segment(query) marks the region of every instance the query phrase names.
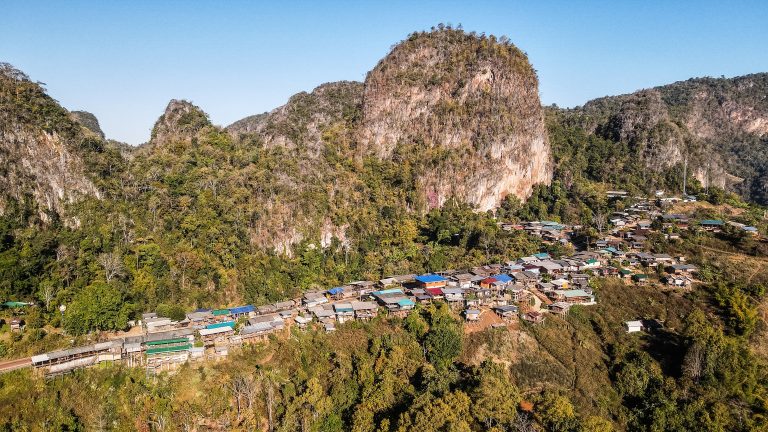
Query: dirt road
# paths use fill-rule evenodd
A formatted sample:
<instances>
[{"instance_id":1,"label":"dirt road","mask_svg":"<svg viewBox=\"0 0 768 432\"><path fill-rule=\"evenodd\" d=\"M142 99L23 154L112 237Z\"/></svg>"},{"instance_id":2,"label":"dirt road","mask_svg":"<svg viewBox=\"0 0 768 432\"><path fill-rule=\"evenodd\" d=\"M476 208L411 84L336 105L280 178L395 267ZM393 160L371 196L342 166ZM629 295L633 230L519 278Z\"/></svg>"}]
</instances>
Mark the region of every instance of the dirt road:
<instances>
[{"instance_id":1,"label":"dirt road","mask_svg":"<svg viewBox=\"0 0 768 432\"><path fill-rule=\"evenodd\" d=\"M17 359L5 361L0 362L0 372L6 372L17 369L28 367L32 366L31 357Z\"/></svg>"}]
</instances>

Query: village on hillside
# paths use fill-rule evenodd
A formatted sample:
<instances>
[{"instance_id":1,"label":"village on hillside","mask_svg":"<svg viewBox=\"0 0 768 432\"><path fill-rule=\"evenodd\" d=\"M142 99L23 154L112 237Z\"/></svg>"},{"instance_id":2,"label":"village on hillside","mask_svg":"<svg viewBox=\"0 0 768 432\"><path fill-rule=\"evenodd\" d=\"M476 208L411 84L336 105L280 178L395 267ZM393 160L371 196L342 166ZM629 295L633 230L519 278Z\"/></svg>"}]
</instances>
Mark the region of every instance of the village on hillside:
<instances>
[{"instance_id":1,"label":"village on hillside","mask_svg":"<svg viewBox=\"0 0 768 432\"><path fill-rule=\"evenodd\" d=\"M544 322L549 315L566 315L573 306L592 306L601 301L589 282L592 277L620 278L631 284L655 284L661 289L690 289L696 281L697 267L686 262L686 257L649 253L646 242L651 233L665 233L664 238L673 242L679 235L675 233L695 225L706 231L717 232L730 225L756 236L760 236L754 228L723 220L692 220L684 214L664 213L658 202L641 200L625 210L610 215L608 233L590 244L587 250L578 250L566 256L554 257L545 252L469 269L436 271L432 273L395 275L375 281L357 281L320 291L305 292L302 297L260 306L246 305L216 309L200 309L189 312L183 320L177 321L149 312L133 323L135 335L33 356L30 363L50 377L103 362L122 362L127 365L146 367L148 371L169 370L185 362L225 358L231 350L246 344L268 341L270 335L296 328L300 329L315 328L330 332L346 322L370 320L380 314L404 318L419 305L444 301L463 318L467 326L496 327L522 322L534 325ZM534 221L521 223L498 223L505 230L522 230L546 242L572 246L572 235L580 228L551 221ZM642 321L626 321L626 332L641 331ZM23 318L16 317L9 322L13 331L23 331ZM625 193L613 190L608 196L621 199ZM5 305L17 308L28 307L24 302Z\"/></svg>"}]
</instances>

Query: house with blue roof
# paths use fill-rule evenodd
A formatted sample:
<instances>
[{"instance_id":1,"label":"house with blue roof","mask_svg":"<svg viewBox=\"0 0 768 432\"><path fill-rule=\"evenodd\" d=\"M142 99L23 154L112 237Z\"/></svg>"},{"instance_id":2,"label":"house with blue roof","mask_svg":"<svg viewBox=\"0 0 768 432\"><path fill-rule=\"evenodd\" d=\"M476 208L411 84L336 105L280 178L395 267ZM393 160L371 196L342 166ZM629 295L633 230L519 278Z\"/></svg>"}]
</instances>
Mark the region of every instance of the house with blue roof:
<instances>
[{"instance_id":1,"label":"house with blue roof","mask_svg":"<svg viewBox=\"0 0 768 432\"><path fill-rule=\"evenodd\" d=\"M330 295L333 296L343 293L344 290L343 287L335 287L330 289L326 292Z\"/></svg>"},{"instance_id":2,"label":"house with blue roof","mask_svg":"<svg viewBox=\"0 0 768 432\"><path fill-rule=\"evenodd\" d=\"M248 317L256 311L255 307L252 305L246 305L228 309L233 318L237 319L243 317Z\"/></svg>"},{"instance_id":3,"label":"house with blue roof","mask_svg":"<svg viewBox=\"0 0 768 432\"><path fill-rule=\"evenodd\" d=\"M444 288L447 284L447 279L442 276L434 274L424 274L426 275L421 275L414 278L420 288L424 289L429 288Z\"/></svg>"},{"instance_id":4,"label":"house with blue roof","mask_svg":"<svg viewBox=\"0 0 768 432\"><path fill-rule=\"evenodd\" d=\"M510 283L514 280L509 275L505 274L498 274L490 276L500 282L505 283Z\"/></svg>"}]
</instances>

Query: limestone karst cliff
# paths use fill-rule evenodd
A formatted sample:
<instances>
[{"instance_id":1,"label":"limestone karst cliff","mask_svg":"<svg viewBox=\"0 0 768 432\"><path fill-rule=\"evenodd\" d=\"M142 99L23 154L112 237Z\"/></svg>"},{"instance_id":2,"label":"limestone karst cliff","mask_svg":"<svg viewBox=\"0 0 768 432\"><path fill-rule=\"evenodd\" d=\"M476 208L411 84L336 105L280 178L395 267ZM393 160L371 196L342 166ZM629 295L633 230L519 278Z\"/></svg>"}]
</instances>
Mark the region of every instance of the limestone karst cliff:
<instances>
[{"instance_id":1,"label":"limestone karst cliff","mask_svg":"<svg viewBox=\"0 0 768 432\"><path fill-rule=\"evenodd\" d=\"M768 203L768 185L766 178L768 163L765 148L768 141L768 74L762 73L733 78L698 78L640 91L626 95L605 97L588 102L582 107L567 111L570 118L592 133L628 145L648 168L657 171L683 164L687 159L690 171L702 184L737 190L746 198Z\"/></svg>"},{"instance_id":2,"label":"limestone karst cliff","mask_svg":"<svg viewBox=\"0 0 768 432\"><path fill-rule=\"evenodd\" d=\"M0 214L4 214L8 205L27 207L43 220L48 220L51 212L60 213L67 204L84 195L99 196L99 191L93 181L85 155L99 146L99 137L89 137L82 126L71 118L68 112L46 94L40 84L31 81L26 75L7 64L0 64L0 172Z\"/></svg>"},{"instance_id":3,"label":"limestone karst cliff","mask_svg":"<svg viewBox=\"0 0 768 432\"><path fill-rule=\"evenodd\" d=\"M251 133L259 135L267 146L277 145L295 149L301 146L308 157L317 157L323 148L322 133L332 128L342 128L352 141L350 157L373 157L384 160L407 158L418 167L417 189L425 198L425 210L439 206L452 197L469 203L481 210L493 209L509 193L525 199L535 183L547 183L551 180L550 153L539 97L537 76L524 54L507 40L466 33L460 30L445 29L413 34L396 46L368 75L364 83L341 82L320 86L311 93L302 93L292 97L286 105L271 112L246 118L227 127L234 134Z\"/></svg>"}]
</instances>

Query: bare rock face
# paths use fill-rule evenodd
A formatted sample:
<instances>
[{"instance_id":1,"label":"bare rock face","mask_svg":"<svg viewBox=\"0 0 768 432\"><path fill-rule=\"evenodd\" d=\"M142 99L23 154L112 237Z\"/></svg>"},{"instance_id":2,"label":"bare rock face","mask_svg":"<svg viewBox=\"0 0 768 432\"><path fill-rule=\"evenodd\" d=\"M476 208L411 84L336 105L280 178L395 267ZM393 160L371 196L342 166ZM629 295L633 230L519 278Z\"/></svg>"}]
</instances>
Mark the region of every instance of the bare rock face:
<instances>
[{"instance_id":1,"label":"bare rock face","mask_svg":"<svg viewBox=\"0 0 768 432\"><path fill-rule=\"evenodd\" d=\"M538 94L538 80L525 55L505 38L486 37L451 29L441 29L426 33L415 33L394 48L368 75L364 83L344 82L325 84L308 93L296 94L285 105L271 112L248 117L229 126L227 130L235 136L246 134L258 136L265 147L280 147L294 151L311 161L315 169L322 169L320 158L327 142L344 142L343 156L361 160L366 157L398 161L415 161L419 172L417 186L426 203L424 210L441 206L449 197L467 202L484 211L497 207L505 196L512 194L522 199L528 198L534 184L551 181L551 155Z\"/></svg>"},{"instance_id":2,"label":"bare rock face","mask_svg":"<svg viewBox=\"0 0 768 432\"><path fill-rule=\"evenodd\" d=\"M5 213L10 200L30 205L29 197L33 199L41 220L48 221L50 212L62 213L66 205L85 195L99 196L99 191L87 174L83 153L79 151L87 139L82 126L72 120L69 113L48 96L39 84L30 81L27 76L7 64L0 64L0 172L0 215Z\"/></svg>"},{"instance_id":3,"label":"bare rock face","mask_svg":"<svg viewBox=\"0 0 768 432\"><path fill-rule=\"evenodd\" d=\"M427 33L415 33L398 45L367 76L362 103L362 119L358 133L358 149L361 154L388 159L403 154L418 157L421 163L419 185L426 197L429 207L438 207L451 197L476 205L480 211L495 208L506 195L513 194L522 199L529 197L534 184L551 181L550 150L538 93L538 80L524 53L506 40L465 33L460 30L443 29Z\"/></svg>"}]
</instances>

